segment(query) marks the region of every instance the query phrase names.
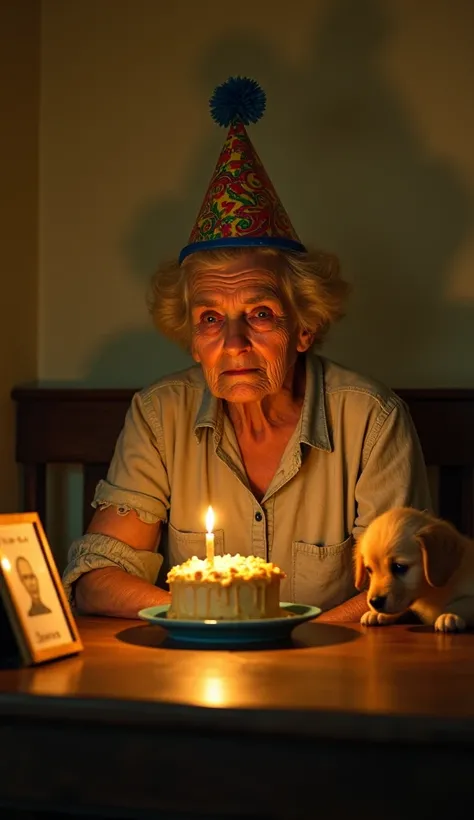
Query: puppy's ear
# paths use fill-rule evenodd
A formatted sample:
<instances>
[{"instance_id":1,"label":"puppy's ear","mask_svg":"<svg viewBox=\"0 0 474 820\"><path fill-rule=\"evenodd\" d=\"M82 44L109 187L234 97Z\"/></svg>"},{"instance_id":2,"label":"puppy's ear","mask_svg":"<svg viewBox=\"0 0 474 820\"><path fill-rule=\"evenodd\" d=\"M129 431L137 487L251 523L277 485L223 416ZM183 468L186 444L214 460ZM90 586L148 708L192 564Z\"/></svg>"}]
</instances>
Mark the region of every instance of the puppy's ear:
<instances>
[{"instance_id":1,"label":"puppy's ear","mask_svg":"<svg viewBox=\"0 0 474 820\"><path fill-rule=\"evenodd\" d=\"M359 546L356 544L354 560L355 580L355 584L356 588L360 591L365 587L368 577L362 557Z\"/></svg>"},{"instance_id":2,"label":"puppy's ear","mask_svg":"<svg viewBox=\"0 0 474 820\"><path fill-rule=\"evenodd\" d=\"M421 547L424 572L427 582L434 587L441 587L446 584L460 563L464 549L464 540L454 527L446 521L434 521L418 531L416 537Z\"/></svg>"}]
</instances>

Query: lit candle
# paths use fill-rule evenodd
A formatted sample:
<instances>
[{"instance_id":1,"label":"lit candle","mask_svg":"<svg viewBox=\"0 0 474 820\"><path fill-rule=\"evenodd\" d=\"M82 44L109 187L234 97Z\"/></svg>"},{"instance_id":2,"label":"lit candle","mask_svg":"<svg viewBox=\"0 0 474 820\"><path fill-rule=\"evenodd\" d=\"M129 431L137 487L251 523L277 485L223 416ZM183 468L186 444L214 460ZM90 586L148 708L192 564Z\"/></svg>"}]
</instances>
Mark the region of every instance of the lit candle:
<instances>
[{"instance_id":1,"label":"lit candle","mask_svg":"<svg viewBox=\"0 0 474 820\"><path fill-rule=\"evenodd\" d=\"M212 564L214 563L214 535L212 531L214 526L214 514L211 506L209 506L206 516L206 526L207 530L206 537L206 557L209 563Z\"/></svg>"}]
</instances>

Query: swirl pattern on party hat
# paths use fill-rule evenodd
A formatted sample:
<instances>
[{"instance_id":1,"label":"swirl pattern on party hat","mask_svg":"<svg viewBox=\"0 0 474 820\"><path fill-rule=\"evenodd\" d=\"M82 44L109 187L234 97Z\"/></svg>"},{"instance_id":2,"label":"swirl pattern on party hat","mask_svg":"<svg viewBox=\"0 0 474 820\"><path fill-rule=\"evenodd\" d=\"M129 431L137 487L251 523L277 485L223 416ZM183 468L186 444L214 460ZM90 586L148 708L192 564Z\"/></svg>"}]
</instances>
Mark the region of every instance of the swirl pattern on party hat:
<instances>
[{"instance_id":1,"label":"swirl pattern on party hat","mask_svg":"<svg viewBox=\"0 0 474 820\"><path fill-rule=\"evenodd\" d=\"M274 187L247 133L245 125L257 122L264 113L266 102L265 94L256 81L248 78L232 77L216 88L210 102L211 117L221 126L230 127L187 245L181 251L179 259L180 263L192 252L222 247L269 246L291 251L305 251L276 192Z\"/></svg>"}]
</instances>

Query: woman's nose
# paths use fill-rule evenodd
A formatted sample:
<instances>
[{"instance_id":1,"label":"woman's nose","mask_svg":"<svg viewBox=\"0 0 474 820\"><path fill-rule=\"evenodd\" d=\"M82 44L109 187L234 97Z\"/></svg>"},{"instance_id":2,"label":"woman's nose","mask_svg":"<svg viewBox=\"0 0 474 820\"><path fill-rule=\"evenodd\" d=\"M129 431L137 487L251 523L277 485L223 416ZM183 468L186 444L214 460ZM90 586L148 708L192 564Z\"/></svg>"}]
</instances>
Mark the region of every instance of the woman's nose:
<instances>
[{"instance_id":1,"label":"woman's nose","mask_svg":"<svg viewBox=\"0 0 474 820\"><path fill-rule=\"evenodd\" d=\"M246 323L240 319L233 319L227 321L225 329L224 342L224 347L230 354L235 355L249 350L251 345L248 335Z\"/></svg>"}]
</instances>

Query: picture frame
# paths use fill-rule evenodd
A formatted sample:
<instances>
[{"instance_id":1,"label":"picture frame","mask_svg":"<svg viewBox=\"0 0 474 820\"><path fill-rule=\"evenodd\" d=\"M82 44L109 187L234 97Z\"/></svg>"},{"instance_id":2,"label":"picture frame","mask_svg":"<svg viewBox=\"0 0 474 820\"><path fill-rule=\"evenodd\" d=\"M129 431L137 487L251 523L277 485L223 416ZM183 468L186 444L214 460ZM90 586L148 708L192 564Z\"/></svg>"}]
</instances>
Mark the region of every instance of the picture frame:
<instances>
[{"instance_id":1,"label":"picture frame","mask_svg":"<svg viewBox=\"0 0 474 820\"><path fill-rule=\"evenodd\" d=\"M84 648L52 553L38 514L34 512L12 514L0 514L0 653L3 664L29 666L79 653Z\"/></svg>"}]
</instances>

